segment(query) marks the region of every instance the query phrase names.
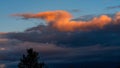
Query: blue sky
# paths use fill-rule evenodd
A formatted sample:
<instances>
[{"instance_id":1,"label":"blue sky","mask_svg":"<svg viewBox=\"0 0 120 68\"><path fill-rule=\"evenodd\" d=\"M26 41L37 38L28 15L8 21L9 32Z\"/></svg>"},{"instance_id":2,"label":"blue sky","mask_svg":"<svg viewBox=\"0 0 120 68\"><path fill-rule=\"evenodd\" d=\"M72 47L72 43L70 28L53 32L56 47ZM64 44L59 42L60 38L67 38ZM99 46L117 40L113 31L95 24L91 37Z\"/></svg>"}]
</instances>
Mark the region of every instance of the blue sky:
<instances>
[{"instance_id":1,"label":"blue sky","mask_svg":"<svg viewBox=\"0 0 120 68\"><path fill-rule=\"evenodd\" d=\"M78 17L82 15L97 14L103 14L110 13L114 13L119 11L119 9L107 10L105 9L108 7L114 6L118 6L120 2L120 1L116 0L69 0L71 1L67 0L1 0L0 3L1 6L0 7L1 10L0 15L1 20L0 21L0 32L5 32L24 31L24 30L33 26L34 26L38 25L40 21L35 21L21 20L17 18L9 16L12 14L19 13L24 13L28 12L35 13L44 11L57 10L65 10L72 13L74 17ZM73 10L78 8L79 12L70 12ZM38 23L33 23L36 22Z\"/></svg>"}]
</instances>

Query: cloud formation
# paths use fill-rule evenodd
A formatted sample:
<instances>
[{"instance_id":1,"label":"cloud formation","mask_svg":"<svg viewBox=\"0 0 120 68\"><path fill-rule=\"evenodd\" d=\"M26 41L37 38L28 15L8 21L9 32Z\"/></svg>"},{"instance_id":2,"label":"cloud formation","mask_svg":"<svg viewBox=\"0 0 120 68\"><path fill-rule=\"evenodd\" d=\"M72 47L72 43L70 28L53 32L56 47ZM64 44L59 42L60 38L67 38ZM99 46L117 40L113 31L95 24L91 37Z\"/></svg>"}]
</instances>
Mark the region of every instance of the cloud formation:
<instances>
[{"instance_id":1,"label":"cloud formation","mask_svg":"<svg viewBox=\"0 0 120 68\"><path fill-rule=\"evenodd\" d=\"M95 61L98 62L106 61L111 62L115 62L120 61L119 59L120 53L119 55L120 49L120 41L119 43L120 37L120 14L119 12L117 13L112 17L111 17L107 15L101 15L97 17L89 18L89 20L84 19L84 21L80 20L82 19L76 21L75 19L73 20L71 14L65 11L51 11L47 12L42 12L35 14L15 14L12 16L19 16L25 18L27 18L44 19L48 25L40 25L26 29L24 32L17 32L0 33L0 54L2 54L0 57L0 64L1 62L6 64L6 66L11 65L10 62L15 63L17 64L20 56L21 55L25 52L25 49L29 48L33 48L38 52L40 53L41 59L48 63L80 63L89 62L91 63Z\"/></svg>"},{"instance_id":2,"label":"cloud formation","mask_svg":"<svg viewBox=\"0 0 120 68\"><path fill-rule=\"evenodd\" d=\"M81 21L83 20L79 21L73 21L72 19L72 15L68 12L60 10L56 10L58 11L52 11L42 12L35 14L31 14L33 13L29 14L25 13L26 14L13 14L13 16L17 16L29 19L30 18L42 19L45 20L48 25L54 28L59 30L60 31L77 31L75 30L83 31L87 31L91 30L102 29L106 26L111 24L120 23L117 21L115 21L113 20L117 18L116 17L115 15L115 18L113 18L110 17L106 15L102 15L98 17L94 17L94 18L88 21ZM115 14L117 15L119 13Z\"/></svg>"}]
</instances>

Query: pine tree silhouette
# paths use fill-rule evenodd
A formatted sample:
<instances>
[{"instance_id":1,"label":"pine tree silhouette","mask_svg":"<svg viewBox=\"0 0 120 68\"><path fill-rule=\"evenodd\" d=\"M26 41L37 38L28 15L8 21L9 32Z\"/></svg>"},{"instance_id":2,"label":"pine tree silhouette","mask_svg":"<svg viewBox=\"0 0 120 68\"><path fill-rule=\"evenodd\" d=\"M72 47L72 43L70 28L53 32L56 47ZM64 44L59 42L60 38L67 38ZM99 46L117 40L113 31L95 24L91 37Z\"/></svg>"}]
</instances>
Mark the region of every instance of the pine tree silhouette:
<instances>
[{"instance_id":1,"label":"pine tree silhouette","mask_svg":"<svg viewBox=\"0 0 120 68\"><path fill-rule=\"evenodd\" d=\"M29 49L27 49L27 55L22 54L24 55L23 56L20 60L20 63L18 64L18 68L43 68L45 64L43 63L39 63L38 60L39 56L38 58L38 53L32 50L34 49L31 48Z\"/></svg>"}]
</instances>

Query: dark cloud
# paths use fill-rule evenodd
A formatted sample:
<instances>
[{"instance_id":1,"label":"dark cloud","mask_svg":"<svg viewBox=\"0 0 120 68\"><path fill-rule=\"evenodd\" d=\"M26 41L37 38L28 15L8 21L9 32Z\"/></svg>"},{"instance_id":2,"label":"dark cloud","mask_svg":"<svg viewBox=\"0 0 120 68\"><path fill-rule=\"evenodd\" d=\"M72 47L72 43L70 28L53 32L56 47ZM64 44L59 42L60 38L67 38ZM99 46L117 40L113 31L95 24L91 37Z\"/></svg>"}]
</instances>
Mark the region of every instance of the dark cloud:
<instances>
[{"instance_id":1,"label":"dark cloud","mask_svg":"<svg viewBox=\"0 0 120 68\"><path fill-rule=\"evenodd\" d=\"M60 46L68 47L72 47L87 46L100 44L101 45L120 45L120 41L119 43L120 37L119 38L120 30L120 26L119 24L115 25L117 24L113 25L115 24L111 24L107 26L103 29L98 29L91 31L82 31L66 32L61 32L54 29L50 27L42 26L43 27L39 26L28 29L24 32L20 33L9 33L5 35L10 39L15 39L28 42L46 43L50 44L54 44Z\"/></svg>"},{"instance_id":2,"label":"dark cloud","mask_svg":"<svg viewBox=\"0 0 120 68\"><path fill-rule=\"evenodd\" d=\"M82 46L81 48L81 46L74 48L68 47L64 47L58 46L54 44L43 43L27 42L22 42L15 45L11 45L10 41L9 44L9 45L5 43L4 42L4 46L7 46L3 48L5 48L5 50L0 51L0 54L2 54L0 58L2 64L3 62L6 66L13 65L17 64L19 61L18 61L22 54L26 52L24 51L28 48L35 48L33 49L40 53L41 61L45 61L47 63L80 63L89 62L100 61L98 62L104 61L108 61L112 62L115 61L119 61L119 55L120 57L119 51L120 53L120 47L116 45L112 46L95 45L86 46ZM13 40L12 42L14 42Z\"/></svg>"}]
</instances>

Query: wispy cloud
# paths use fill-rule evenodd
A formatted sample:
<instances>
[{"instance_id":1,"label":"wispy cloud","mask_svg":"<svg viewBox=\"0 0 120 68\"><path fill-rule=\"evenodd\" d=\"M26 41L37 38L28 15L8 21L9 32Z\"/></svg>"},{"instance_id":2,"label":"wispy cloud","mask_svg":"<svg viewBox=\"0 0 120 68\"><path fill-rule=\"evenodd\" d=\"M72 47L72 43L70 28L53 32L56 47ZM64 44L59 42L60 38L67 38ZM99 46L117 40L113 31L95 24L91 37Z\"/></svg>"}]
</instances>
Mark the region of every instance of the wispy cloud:
<instances>
[{"instance_id":1,"label":"wispy cloud","mask_svg":"<svg viewBox=\"0 0 120 68\"><path fill-rule=\"evenodd\" d=\"M116 5L118 6L111 6L106 8L107 10L116 9L120 9L120 5Z\"/></svg>"}]
</instances>

